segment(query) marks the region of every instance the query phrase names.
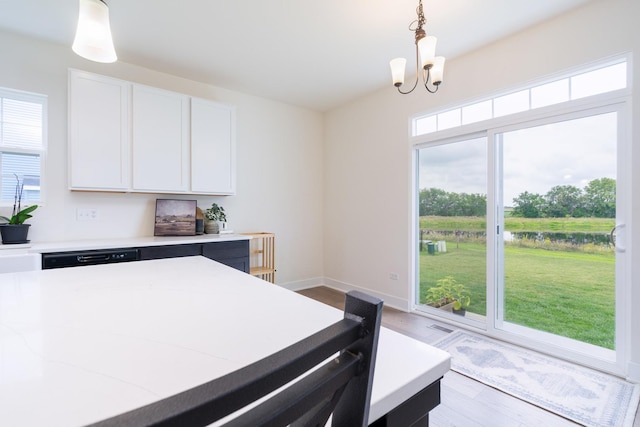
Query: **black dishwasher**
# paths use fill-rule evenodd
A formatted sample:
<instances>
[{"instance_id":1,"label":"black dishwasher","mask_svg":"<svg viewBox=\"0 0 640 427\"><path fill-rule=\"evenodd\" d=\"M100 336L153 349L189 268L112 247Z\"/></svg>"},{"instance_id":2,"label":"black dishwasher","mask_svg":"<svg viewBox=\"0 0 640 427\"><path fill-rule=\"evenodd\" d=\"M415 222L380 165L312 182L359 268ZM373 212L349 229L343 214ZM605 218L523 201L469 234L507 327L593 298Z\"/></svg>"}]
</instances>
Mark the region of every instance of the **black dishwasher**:
<instances>
[{"instance_id":1,"label":"black dishwasher","mask_svg":"<svg viewBox=\"0 0 640 427\"><path fill-rule=\"evenodd\" d=\"M49 269L90 265L136 261L140 259L139 249L135 248L118 248L114 249L95 250L77 251L42 253L42 269Z\"/></svg>"}]
</instances>

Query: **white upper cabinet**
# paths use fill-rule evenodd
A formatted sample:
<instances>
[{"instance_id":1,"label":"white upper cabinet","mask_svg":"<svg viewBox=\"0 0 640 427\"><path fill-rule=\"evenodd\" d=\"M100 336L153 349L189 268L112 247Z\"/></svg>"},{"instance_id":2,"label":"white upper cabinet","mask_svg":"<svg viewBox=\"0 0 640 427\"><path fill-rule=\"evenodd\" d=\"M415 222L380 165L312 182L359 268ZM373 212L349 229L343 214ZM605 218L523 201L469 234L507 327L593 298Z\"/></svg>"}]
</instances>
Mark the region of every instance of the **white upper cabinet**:
<instances>
[{"instance_id":1,"label":"white upper cabinet","mask_svg":"<svg viewBox=\"0 0 640 427\"><path fill-rule=\"evenodd\" d=\"M76 70L69 70L69 185L72 190L141 192L154 193L229 195L236 194L235 148L235 108L202 99L191 98L186 95Z\"/></svg>"},{"instance_id":2,"label":"white upper cabinet","mask_svg":"<svg viewBox=\"0 0 640 427\"><path fill-rule=\"evenodd\" d=\"M132 128L133 142L132 169L133 175L132 190L148 192L189 192L189 96L140 85L133 85L132 117Z\"/></svg>"},{"instance_id":3,"label":"white upper cabinet","mask_svg":"<svg viewBox=\"0 0 640 427\"><path fill-rule=\"evenodd\" d=\"M235 110L231 107L207 100L191 98L191 189L193 193L220 194L235 195L236 187L235 154Z\"/></svg>"},{"instance_id":4,"label":"white upper cabinet","mask_svg":"<svg viewBox=\"0 0 640 427\"><path fill-rule=\"evenodd\" d=\"M130 86L128 82L74 70L69 71L69 188L84 190L104 190L125 191L130 188L130 131L129 124Z\"/></svg>"}]
</instances>

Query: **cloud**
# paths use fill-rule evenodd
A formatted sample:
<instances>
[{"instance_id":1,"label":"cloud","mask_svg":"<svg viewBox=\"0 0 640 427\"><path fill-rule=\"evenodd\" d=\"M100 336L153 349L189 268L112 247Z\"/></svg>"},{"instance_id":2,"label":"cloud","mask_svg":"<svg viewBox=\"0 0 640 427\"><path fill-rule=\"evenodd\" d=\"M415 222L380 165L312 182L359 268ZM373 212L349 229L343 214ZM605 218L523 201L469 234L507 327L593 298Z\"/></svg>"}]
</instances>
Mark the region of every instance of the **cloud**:
<instances>
[{"instance_id":1,"label":"cloud","mask_svg":"<svg viewBox=\"0 0 640 427\"><path fill-rule=\"evenodd\" d=\"M608 113L526 128L497 134L502 140L504 205L510 206L514 197L526 191L543 195L556 185L571 185L582 189L591 180L605 177L616 178L617 147L617 113ZM427 147L420 150L419 163L419 188L439 188L449 192L458 192L487 194L487 138L477 138L450 144Z\"/></svg>"}]
</instances>

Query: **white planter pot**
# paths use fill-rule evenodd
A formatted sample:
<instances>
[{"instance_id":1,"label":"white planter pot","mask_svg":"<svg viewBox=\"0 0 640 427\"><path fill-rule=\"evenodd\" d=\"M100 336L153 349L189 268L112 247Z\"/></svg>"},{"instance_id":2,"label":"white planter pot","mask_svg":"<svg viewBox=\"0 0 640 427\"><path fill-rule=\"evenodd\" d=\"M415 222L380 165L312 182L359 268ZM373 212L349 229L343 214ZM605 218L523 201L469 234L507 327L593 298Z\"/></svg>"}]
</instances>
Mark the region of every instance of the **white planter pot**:
<instances>
[{"instance_id":1,"label":"white planter pot","mask_svg":"<svg viewBox=\"0 0 640 427\"><path fill-rule=\"evenodd\" d=\"M219 234L220 230L219 223L215 221L206 220L204 226L204 230L206 234Z\"/></svg>"}]
</instances>

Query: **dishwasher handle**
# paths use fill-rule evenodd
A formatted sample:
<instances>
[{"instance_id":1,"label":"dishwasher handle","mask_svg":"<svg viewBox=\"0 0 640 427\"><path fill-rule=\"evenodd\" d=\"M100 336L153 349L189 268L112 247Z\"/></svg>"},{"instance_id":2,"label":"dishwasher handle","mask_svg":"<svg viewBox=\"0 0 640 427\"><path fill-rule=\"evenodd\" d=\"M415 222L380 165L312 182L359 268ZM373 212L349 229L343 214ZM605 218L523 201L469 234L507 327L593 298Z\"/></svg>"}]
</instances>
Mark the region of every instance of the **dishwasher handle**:
<instances>
[{"instance_id":1,"label":"dishwasher handle","mask_svg":"<svg viewBox=\"0 0 640 427\"><path fill-rule=\"evenodd\" d=\"M102 254L98 255L79 255L76 257L78 262L81 263L85 263L104 262L109 261L112 257L108 254Z\"/></svg>"}]
</instances>

